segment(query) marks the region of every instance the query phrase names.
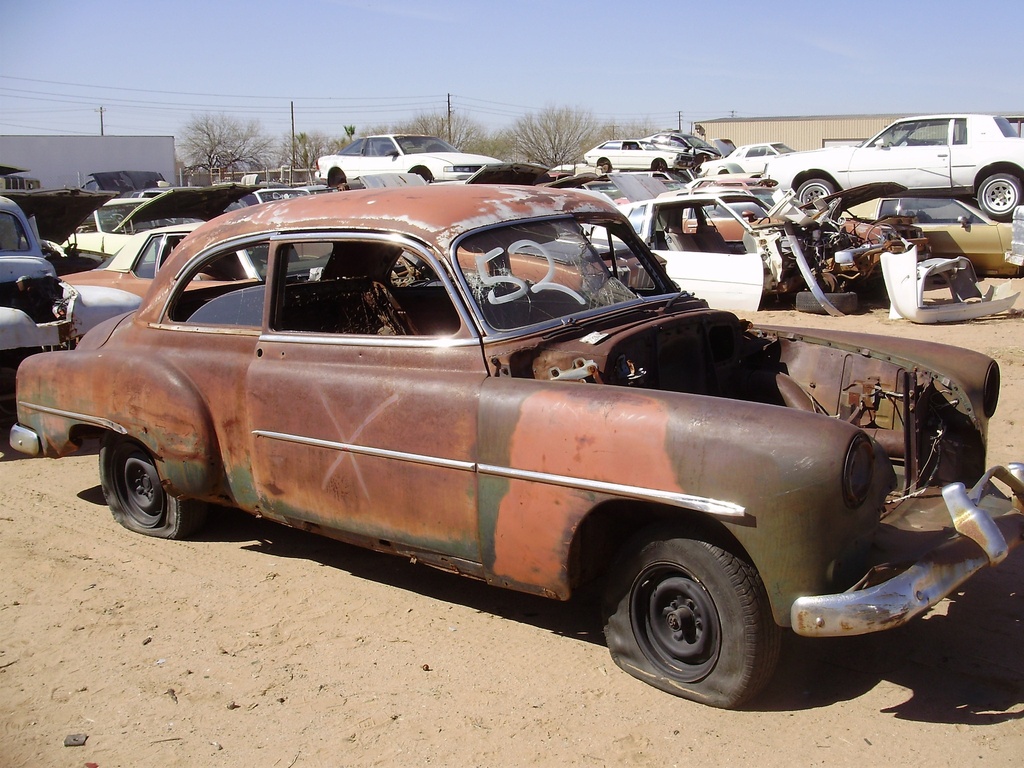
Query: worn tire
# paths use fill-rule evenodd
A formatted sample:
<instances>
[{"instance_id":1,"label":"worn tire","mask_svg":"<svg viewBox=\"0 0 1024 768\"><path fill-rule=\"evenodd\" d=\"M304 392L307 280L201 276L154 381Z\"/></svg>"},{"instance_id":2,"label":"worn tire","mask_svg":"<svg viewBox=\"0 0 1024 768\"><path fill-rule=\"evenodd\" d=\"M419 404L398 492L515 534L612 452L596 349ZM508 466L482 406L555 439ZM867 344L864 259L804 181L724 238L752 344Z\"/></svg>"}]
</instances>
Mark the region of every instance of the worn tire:
<instances>
[{"instance_id":1,"label":"worn tire","mask_svg":"<svg viewBox=\"0 0 1024 768\"><path fill-rule=\"evenodd\" d=\"M207 516L207 503L195 500L175 498L167 494L161 483L155 462L147 450L136 440L109 432L102 442L99 458L101 488L115 520L127 529L149 536L170 539L184 539L201 528Z\"/></svg>"},{"instance_id":2,"label":"worn tire","mask_svg":"<svg viewBox=\"0 0 1024 768\"><path fill-rule=\"evenodd\" d=\"M612 166L610 162L607 158L600 158L596 165L598 172L604 174L612 172Z\"/></svg>"},{"instance_id":3,"label":"worn tire","mask_svg":"<svg viewBox=\"0 0 1024 768\"><path fill-rule=\"evenodd\" d=\"M853 314L859 309L859 297L855 292L826 293L825 296L835 308L844 314ZM802 291L795 294L795 310L802 312L823 315L827 313L825 309L810 291Z\"/></svg>"},{"instance_id":4,"label":"worn tire","mask_svg":"<svg viewBox=\"0 0 1024 768\"><path fill-rule=\"evenodd\" d=\"M661 158L656 158L652 163L651 170L657 172L666 172L668 168L667 162Z\"/></svg>"},{"instance_id":5,"label":"worn tire","mask_svg":"<svg viewBox=\"0 0 1024 768\"><path fill-rule=\"evenodd\" d=\"M981 209L990 216L998 221L1011 221L1015 207L1022 205L1022 185L1021 180L1012 174L1004 173L997 173L989 176L978 186L977 195L977 201Z\"/></svg>"},{"instance_id":6,"label":"worn tire","mask_svg":"<svg viewBox=\"0 0 1024 768\"><path fill-rule=\"evenodd\" d=\"M833 194L836 190L835 185L829 180L822 178L811 178L801 184L797 190L797 198L800 204L805 204L813 201L813 200Z\"/></svg>"},{"instance_id":7,"label":"worn tire","mask_svg":"<svg viewBox=\"0 0 1024 768\"><path fill-rule=\"evenodd\" d=\"M640 534L624 547L609 576L604 603L606 640L613 659L625 672L669 693L720 708L735 708L756 694L769 681L777 664L782 633L774 621L765 588L754 566L722 544L691 538L671 528L655 527Z\"/></svg>"}]
</instances>

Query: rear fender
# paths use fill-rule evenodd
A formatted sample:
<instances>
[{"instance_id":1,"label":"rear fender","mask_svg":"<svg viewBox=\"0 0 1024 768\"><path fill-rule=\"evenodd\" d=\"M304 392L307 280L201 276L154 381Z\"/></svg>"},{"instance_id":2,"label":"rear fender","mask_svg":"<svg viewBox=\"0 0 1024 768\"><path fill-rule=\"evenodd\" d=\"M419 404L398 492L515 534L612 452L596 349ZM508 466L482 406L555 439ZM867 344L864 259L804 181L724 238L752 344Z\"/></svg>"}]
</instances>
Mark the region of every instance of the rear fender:
<instances>
[{"instance_id":1,"label":"rear fender","mask_svg":"<svg viewBox=\"0 0 1024 768\"><path fill-rule=\"evenodd\" d=\"M107 347L97 350L60 351L33 355L23 362L17 373L18 421L40 435L44 455L54 457L69 454L78 448L74 433L110 430L135 438L152 453L170 494L208 499L218 496L224 474L216 457L220 455L216 434L204 399L186 375L163 362Z\"/></svg>"}]
</instances>

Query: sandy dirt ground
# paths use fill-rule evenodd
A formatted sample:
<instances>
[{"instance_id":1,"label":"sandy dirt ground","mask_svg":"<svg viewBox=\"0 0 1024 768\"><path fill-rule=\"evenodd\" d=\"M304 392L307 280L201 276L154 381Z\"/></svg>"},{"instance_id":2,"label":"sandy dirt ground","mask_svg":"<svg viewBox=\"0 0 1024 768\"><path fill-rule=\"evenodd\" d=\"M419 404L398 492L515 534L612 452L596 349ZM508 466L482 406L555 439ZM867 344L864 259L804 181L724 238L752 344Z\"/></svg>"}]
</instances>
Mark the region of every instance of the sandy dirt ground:
<instances>
[{"instance_id":1,"label":"sandy dirt ground","mask_svg":"<svg viewBox=\"0 0 1024 768\"><path fill-rule=\"evenodd\" d=\"M384 555L373 554L229 510L220 512L194 541L170 542L134 535L113 522L98 487L96 446L62 460L32 459L11 451L4 440L0 445L0 761L2 766L444 766L964 766L1020 766L1024 760L1024 589L1024 552L1016 551L999 569L986 569L925 617L889 633L834 641L787 637L781 665L768 690L742 711L719 711L673 697L635 680L614 666L603 643L596 594L585 592L567 604L511 593ZM1024 421L1024 320L1019 315L935 328L889 320L883 309L844 318L816 317L783 310L758 312L752 319L766 324L845 328L937 340L978 349L999 359L1003 373L1002 401L991 430L990 463L1024 458L1018 428ZM68 734L87 734L85 746L64 747Z\"/></svg>"}]
</instances>

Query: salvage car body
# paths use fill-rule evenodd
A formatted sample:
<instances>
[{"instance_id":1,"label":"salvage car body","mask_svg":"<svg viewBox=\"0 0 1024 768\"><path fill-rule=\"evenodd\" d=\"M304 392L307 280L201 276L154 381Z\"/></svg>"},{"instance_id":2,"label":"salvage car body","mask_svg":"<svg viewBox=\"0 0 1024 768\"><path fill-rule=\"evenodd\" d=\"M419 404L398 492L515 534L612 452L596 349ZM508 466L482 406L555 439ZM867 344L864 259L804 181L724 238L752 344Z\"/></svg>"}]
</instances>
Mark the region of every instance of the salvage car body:
<instances>
[{"instance_id":1,"label":"salvage car body","mask_svg":"<svg viewBox=\"0 0 1024 768\"><path fill-rule=\"evenodd\" d=\"M97 287L78 289L60 279L50 259L64 258L51 248L44 248L33 219L29 219L19 205L7 197L0 197L0 368L11 371L27 356L43 349L72 346L80 336L104 320L131 311L139 305L138 297L116 290ZM89 197L90 193L69 192L56 198L66 200L68 208L75 209L80 196ZM41 215L50 203L39 203L36 211ZM2 386L4 398L11 396L8 386Z\"/></svg>"},{"instance_id":2,"label":"salvage car body","mask_svg":"<svg viewBox=\"0 0 1024 768\"><path fill-rule=\"evenodd\" d=\"M98 327L72 354L35 356L18 371L18 423L11 431L11 446L33 455L65 456L89 436L101 437L101 482L116 517L129 528L156 536L181 537L201 521L199 502L219 504L514 589L566 600L580 585L607 574L606 634L615 661L632 674L667 691L718 706L735 706L766 684L777 659L779 626L810 635L855 634L902 624L1020 541L1021 518L1004 499L992 518L957 489L984 478L987 426L998 401L998 365L980 353L913 341L837 333L758 328L676 289L615 206L589 193L539 188L459 185L359 191L294 199L229 214L195 230L171 255L138 312ZM209 265L261 243L269 248L267 278L196 290L193 281ZM932 564L922 555L947 540L962 548L947 507L986 528L989 556L963 555ZM889 520L910 527L913 546L886 551ZM1024 495L1020 466L997 472L1018 499ZM917 580L893 590L894 578L909 573Z\"/></svg>"},{"instance_id":3,"label":"salvage car body","mask_svg":"<svg viewBox=\"0 0 1024 768\"><path fill-rule=\"evenodd\" d=\"M704 190L664 194L655 199L620 206L638 234L666 261L668 274L682 287L706 299L712 307L740 311L755 311L764 295L785 295L808 289L828 293L860 290L882 277L877 255L884 250L906 251L916 246L907 236L921 233L888 225L859 226L841 215L852 205L894 189L901 190L899 185L867 185L821 199L819 206L797 207L788 194L767 210L763 198L742 191Z\"/></svg>"},{"instance_id":4,"label":"salvage car body","mask_svg":"<svg viewBox=\"0 0 1024 768\"><path fill-rule=\"evenodd\" d=\"M853 210L857 216L871 220L884 220L894 217L905 217L920 229L927 241L932 256L945 258L964 257L969 258L978 275L1015 277L1020 274L1021 268L1006 258L1012 247L1012 224L1008 222L996 222L970 203L950 197L936 197L884 196Z\"/></svg>"}]
</instances>

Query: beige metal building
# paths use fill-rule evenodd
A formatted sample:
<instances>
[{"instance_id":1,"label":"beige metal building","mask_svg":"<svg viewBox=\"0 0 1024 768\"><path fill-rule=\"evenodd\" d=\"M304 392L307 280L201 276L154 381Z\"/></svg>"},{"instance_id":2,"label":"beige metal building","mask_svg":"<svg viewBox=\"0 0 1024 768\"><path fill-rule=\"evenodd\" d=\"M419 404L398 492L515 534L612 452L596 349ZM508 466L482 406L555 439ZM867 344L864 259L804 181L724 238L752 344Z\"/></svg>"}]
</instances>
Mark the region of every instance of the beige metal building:
<instances>
[{"instance_id":1,"label":"beige metal building","mask_svg":"<svg viewBox=\"0 0 1024 768\"><path fill-rule=\"evenodd\" d=\"M694 123L694 132L708 139L730 139L737 146L755 143L780 141L797 150L807 150L842 144L858 143L875 135L893 121L916 113L895 114L843 115L795 116L750 118L718 118ZM1020 134L1024 115L1018 113L1003 113L1015 126Z\"/></svg>"}]
</instances>

